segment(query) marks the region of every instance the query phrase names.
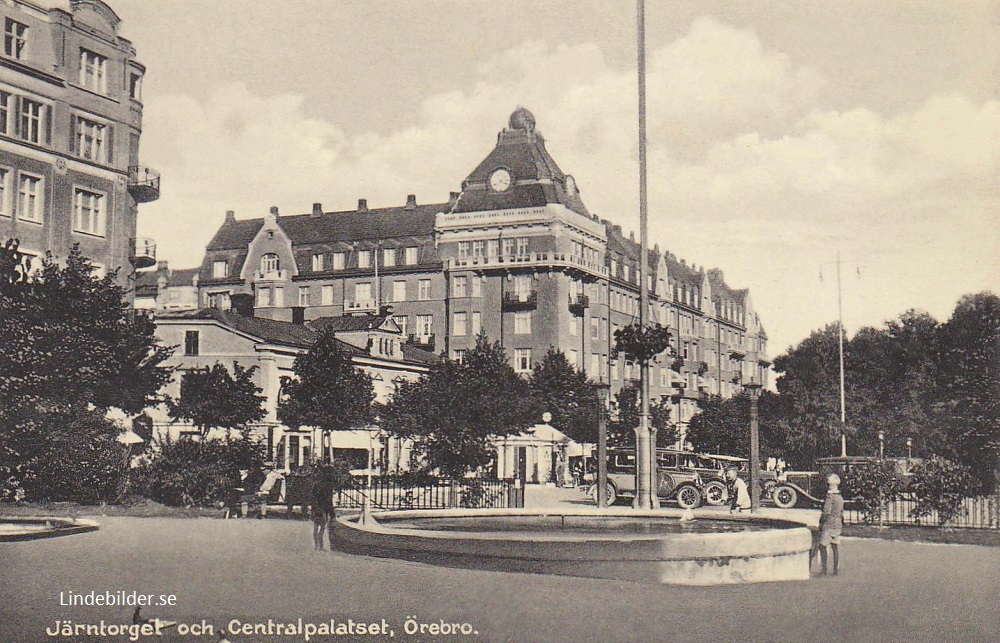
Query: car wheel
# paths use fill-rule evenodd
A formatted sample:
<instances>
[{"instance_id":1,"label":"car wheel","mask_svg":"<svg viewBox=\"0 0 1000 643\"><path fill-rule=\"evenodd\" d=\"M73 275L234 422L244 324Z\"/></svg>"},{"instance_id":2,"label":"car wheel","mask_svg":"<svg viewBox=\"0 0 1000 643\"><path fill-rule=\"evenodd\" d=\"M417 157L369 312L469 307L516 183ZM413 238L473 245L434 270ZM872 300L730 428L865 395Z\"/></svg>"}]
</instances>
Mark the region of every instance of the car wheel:
<instances>
[{"instance_id":1,"label":"car wheel","mask_svg":"<svg viewBox=\"0 0 1000 643\"><path fill-rule=\"evenodd\" d=\"M728 490L725 484L720 481L716 480L708 483L704 489L704 495L707 504L711 506L720 506L725 504L728 498Z\"/></svg>"},{"instance_id":2,"label":"car wheel","mask_svg":"<svg viewBox=\"0 0 1000 643\"><path fill-rule=\"evenodd\" d=\"M678 489L676 498L679 506L684 509L692 509L697 507L701 504L702 496L701 492L693 486L685 485Z\"/></svg>"},{"instance_id":3,"label":"car wheel","mask_svg":"<svg viewBox=\"0 0 1000 643\"><path fill-rule=\"evenodd\" d=\"M794 507L797 503L798 499L798 493L792 487L781 485L774 489L772 497L775 506L785 509Z\"/></svg>"},{"instance_id":4,"label":"car wheel","mask_svg":"<svg viewBox=\"0 0 1000 643\"><path fill-rule=\"evenodd\" d=\"M615 487L610 483L607 484L607 503L609 507L613 505L618 501L618 496ZM596 484L591 489L591 496L596 506L598 503L598 499L597 495L598 487Z\"/></svg>"}]
</instances>

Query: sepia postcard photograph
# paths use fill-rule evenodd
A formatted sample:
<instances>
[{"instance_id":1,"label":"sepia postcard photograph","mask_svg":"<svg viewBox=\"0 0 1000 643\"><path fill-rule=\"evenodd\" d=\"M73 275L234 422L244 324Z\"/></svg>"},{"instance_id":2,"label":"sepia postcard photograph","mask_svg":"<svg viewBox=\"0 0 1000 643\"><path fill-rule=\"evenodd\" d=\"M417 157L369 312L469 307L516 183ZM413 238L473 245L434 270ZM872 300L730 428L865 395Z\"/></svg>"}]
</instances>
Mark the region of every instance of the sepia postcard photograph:
<instances>
[{"instance_id":1,"label":"sepia postcard photograph","mask_svg":"<svg viewBox=\"0 0 1000 643\"><path fill-rule=\"evenodd\" d=\"M0 643L387 643L996 642L1000 629L1000 0L0 0Z\"/></svg>"}]
</instances>

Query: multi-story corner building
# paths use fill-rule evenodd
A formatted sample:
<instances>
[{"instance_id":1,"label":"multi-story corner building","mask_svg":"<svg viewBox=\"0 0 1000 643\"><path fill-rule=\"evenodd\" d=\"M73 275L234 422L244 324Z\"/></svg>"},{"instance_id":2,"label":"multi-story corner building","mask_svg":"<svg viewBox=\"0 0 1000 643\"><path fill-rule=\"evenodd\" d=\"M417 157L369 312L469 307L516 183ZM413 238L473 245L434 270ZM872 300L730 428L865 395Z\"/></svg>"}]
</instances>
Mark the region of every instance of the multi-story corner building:
<instances>
[{"instance_id":1,"label":"multi-story corner building","mask_svg":"<svg viewBox=\"0 0 1000 643\"><path fill-rule=\"evenodd\" d=\"M0 21L4 30L0 62L0 238L19 238L22 251L37 257L50 250L56 257L65 257L74 243L102 269L124 268L119 274L124 284L135 268L155 266L155 244L149 239L136 239L137 205L159 197L159 175L139 165L139 143L142 121L141 90L145 69L137 60L133 44L119 35L120 19L102 0L8 0L0 4Z\"/></svg>"},{"instance_id":2,"label":"multi-story corner building","mask_svg":"<svg viewBox=\"0 0 1000 643\"><path fill-rule=\"evenodd\" d=\"M460 360L481 332L502 343L516 370L526 374L550 347L558 349L594 380L610 382L614 391L639 380L638 366L610 356L615 330L639 321L639 245L616 224L589 213L573 177L563 172L552 158L530 112L521 107L513 113L493 148L445 204L418 205L412 194L401 207L369 209L363 198L353 212L325 212L317 202L309 215L280 216L276 207L264 218L237 220L231 211L207 248L198 281L202 306L223 305L231 293L254 293L258 315L288 320L296 313L308 318L372 312L391 302L395 319L414 343ZM672 330L674 356L662 355L652 369L651 394L672 401L675 418L683 429L705 395L731 396L751 381L767 384L766 334L747 291L728 287L720 269L704 270L656 247L648 251L651 318Z\"/></svg>"}]
</instances>

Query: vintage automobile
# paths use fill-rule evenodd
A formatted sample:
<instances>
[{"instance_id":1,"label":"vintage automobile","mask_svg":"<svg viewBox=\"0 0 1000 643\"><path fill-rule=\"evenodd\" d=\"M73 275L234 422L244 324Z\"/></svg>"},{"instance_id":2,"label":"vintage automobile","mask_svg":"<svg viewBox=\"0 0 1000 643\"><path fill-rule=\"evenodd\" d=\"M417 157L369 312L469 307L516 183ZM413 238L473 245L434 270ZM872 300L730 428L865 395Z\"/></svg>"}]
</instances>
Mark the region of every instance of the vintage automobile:
<instances>
[{"instance_id":1,"label":"vintage automobile","mask_svg":"<svg viewBox=\"0 0 1000 643\"><path fill-rule=\"evenodd\" d=\"M692 454L697 463L695 470L699 472L705 484L704 493L707 505L717 506L725 504L728 500L728 487L725 477L725 470L732 466L738 467L740 477L749 483L748 458L715 454ZM770 498L777 481L776 472L762 469L759 473L759 482L761 489L760 499L765 500Z\"/></svg>"},{"instance_id":2,"label":"vintage automobile","mask_svg":"<svg viewBox=\"0 0 1000 643\"><path fill-rule=\"evenodd\" d=\"M772 500L777 508L790 508L801 505L808 506L817 506L823 503L827 491L826 476L830 473L836 473L842 476L852 467L863 466L874 462L878 462L878 458L862 456L836 456L816 459L817 471L785 471L778 476L772 495ZM913 464L919 460L899 458L886 458L894 463L898 477L905 483L909 480Z\"/></svg>"},{"instance_id":3,"label":"vintage automobile","mask_svg":"<svg viewBox=\"0 0 1000 643\"><path fill-rule=\"evenodd\" d=\"M657 465L658 497L665 500L675 500L680 507L688 509L702 505L704 484L698 472L687 466L686 456L691 453L667 449L657 449L656 453ZM609 448L608 453L608 482L607 489L609 505L626 498L634 498L636 469L634 448ZM597 484L591 484L589 492L596 502Z\"/></svg>"}]
</instances>

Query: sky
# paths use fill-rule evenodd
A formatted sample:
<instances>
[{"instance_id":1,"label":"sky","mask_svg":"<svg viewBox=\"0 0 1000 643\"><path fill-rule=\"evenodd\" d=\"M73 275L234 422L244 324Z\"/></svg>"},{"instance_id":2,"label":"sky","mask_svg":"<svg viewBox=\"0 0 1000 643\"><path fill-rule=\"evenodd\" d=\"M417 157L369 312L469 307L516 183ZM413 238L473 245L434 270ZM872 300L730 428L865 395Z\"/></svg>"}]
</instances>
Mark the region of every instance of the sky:
<instances>
[{"instance_id":1,"label":"sky","mask_svg":"<svg viewBox=\"0 0 1000 643\"><path fill-rule=\"evenodd\" d=\"M784 1L649 1L646 9L649 211L650 241L699 266L721 268L732 288L749 288L776 356L837 318L837 259L841 258L843 317L849 334L917 308L945 321L962 295L1000 287L1000 1ZM262 217L273 204L284 214L302 214L319 201L327 211L352 209L362 197L374 208L402 204L412 192L420 203L442 202L491 150L511 111L520 105L531 110L553 156L565 172L573 175L589 210L638 233L636 26L634 3L622 0L398 0L381 2L352 0L109 0L146 67L141 162L163 172L161 200L140 206L139 234L157 239L159 257L177 268L196 266L228 209L241 218Z\"/></svg>"}]
</instances>

